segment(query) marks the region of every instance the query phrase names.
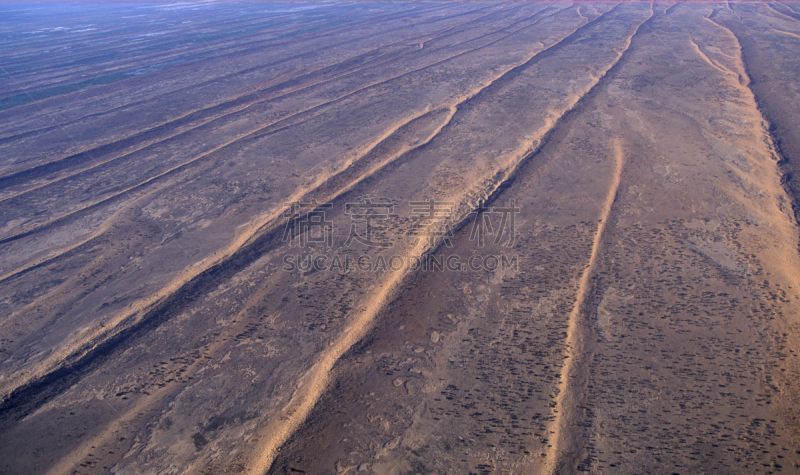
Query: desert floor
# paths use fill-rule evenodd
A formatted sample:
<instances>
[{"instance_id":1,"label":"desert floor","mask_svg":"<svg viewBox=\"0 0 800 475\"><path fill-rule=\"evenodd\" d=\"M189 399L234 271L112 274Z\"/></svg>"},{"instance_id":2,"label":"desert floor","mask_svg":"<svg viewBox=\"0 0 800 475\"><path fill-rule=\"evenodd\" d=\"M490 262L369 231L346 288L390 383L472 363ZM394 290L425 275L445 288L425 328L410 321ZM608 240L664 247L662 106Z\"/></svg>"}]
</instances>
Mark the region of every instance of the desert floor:
<instances>
[{"instance_id":1,"label":"desert floor","mask_svg":"<svg viewBox=\"0 0 800 475\"><path fill-rule=\"evenodd\" d=\"M143 473L607 474L798 473L800 463L800 99L800 2L723 2L435 2L0 4L0 474Z\"/></svg>"}]
</instances>

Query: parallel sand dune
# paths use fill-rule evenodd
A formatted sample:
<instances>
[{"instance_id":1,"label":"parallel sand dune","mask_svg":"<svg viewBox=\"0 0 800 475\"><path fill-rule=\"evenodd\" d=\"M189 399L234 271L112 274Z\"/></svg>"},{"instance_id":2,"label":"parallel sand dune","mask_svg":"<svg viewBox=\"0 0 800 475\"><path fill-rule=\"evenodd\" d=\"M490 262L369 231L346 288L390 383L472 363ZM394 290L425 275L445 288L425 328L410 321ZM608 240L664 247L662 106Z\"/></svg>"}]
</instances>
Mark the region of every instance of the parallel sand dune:
<instances>
[{"instance_id":1,"label":"parallel sand dune","mask_svg":"<svg viewBox=\"0 0 800 475\"><path fill-rule=\"evenodd\" d=\"M63 6L5 5L0 30L0 422L0 473L793 473L800 469L800 253L800 137L795 111L800 110L800 7L794 3L516 3L363 3L152 4Z\"/></svg>"}]
</instances>

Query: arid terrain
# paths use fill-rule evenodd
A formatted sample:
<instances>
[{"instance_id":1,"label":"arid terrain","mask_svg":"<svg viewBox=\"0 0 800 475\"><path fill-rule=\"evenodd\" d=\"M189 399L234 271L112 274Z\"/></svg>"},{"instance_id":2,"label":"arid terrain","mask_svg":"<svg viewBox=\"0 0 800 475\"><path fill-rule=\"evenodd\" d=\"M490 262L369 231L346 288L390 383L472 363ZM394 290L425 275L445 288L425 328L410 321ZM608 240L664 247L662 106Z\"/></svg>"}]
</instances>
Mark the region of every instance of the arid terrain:
<instances>
[{"instance_id":1,"label":"arid terrain","mask_svg":"<svg viewBox=\"0 0 800 475\"><path fill-rule=\"evenodd\" d=\"M313 2L0 4L0 473L5 474L434 474L753 474L800 473L800 3L794 2Z\"/></svg>"}]
</instances>

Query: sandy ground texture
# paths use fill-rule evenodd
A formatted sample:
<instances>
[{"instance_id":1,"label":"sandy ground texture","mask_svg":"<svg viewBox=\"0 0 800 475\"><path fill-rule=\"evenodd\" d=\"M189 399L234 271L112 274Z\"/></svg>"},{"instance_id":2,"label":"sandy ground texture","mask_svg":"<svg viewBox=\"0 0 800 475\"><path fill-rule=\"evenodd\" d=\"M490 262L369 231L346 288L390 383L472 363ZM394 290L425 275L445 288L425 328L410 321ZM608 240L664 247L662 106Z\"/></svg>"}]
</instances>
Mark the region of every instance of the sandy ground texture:
<instances>
[{"instance_id":1,"label":"sandy ground texture","mask_svg":"<svg viewBox=\"0 0 800 475\"><path fill-rule=\"evenodd\" d=\"M795 473L800 469L800 170L800 6L796 3L528 3L361 3L143 4L48 6L0 5L0 331L0 473L142 473L608 474Z\"/></svg>"}]
</instances>

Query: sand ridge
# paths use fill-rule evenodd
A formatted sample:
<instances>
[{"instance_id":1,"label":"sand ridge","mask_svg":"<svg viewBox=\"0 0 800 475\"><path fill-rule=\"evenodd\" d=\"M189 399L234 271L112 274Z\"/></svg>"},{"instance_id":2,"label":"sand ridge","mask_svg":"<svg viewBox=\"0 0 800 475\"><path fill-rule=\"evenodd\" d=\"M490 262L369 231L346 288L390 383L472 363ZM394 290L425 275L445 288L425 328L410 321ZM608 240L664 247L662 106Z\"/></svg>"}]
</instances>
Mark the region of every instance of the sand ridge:
<instances>
[{"instance_id":1,"label":"sand ridge","mask_svg":"<svg viewBox=\"0 0 800 475\"><path fill-rule=\"evenodd\" d=\"M800 96L790 78L800 56L792 54L797 8L784 4L649 4L367 4L300 7L204 5L163 16L163 6L104 5L66 14L14 19L34 34L4 39L10 96L0 98L2 170L0 305L0 471L15 473L358 473L503 473L784 472L800 466L798 416L800 263L795 162L798 149L791 111ZM444 206L450 239L420 238L420 202ZM449 263L439 270L333 267L330 262L391 262L396 258ZM311 225L312 212L324 218L327 241L291 239ZM351 237L365 230L384 243L373 247ZM377 213L374 228L349 207ZM99 16L100 9L121 17L112 25Z\"/></svg>"},{"instance_id":2,"label":"sand ridge","mask_svg":"<svg viewBox=\"0 0 800 475\"><path fill-rule=\"evenodd\" d=\"M561 370L557 402L553 411L556 415L549 431L553 441L546 463L548 474L570 473L576 469L569 466L582 458L580 454L583 443L582 433L574 431L584 417L577 415L581 408L586 394L585 390L589 380L587 361L591 359L592 347L586 332L591 316L587 314L586 301L590 293L592 275L596 272L598 258L606 236L605 231L608 223L612 216L612 209L618 194L625 161L622 140L617 137L612 139L614 169L608 188L608 194L603 204L594 236L588 261L580 277L576 293L574 306L569 315L566 341L567 355Z\"/></svg>"}]
</instances>

